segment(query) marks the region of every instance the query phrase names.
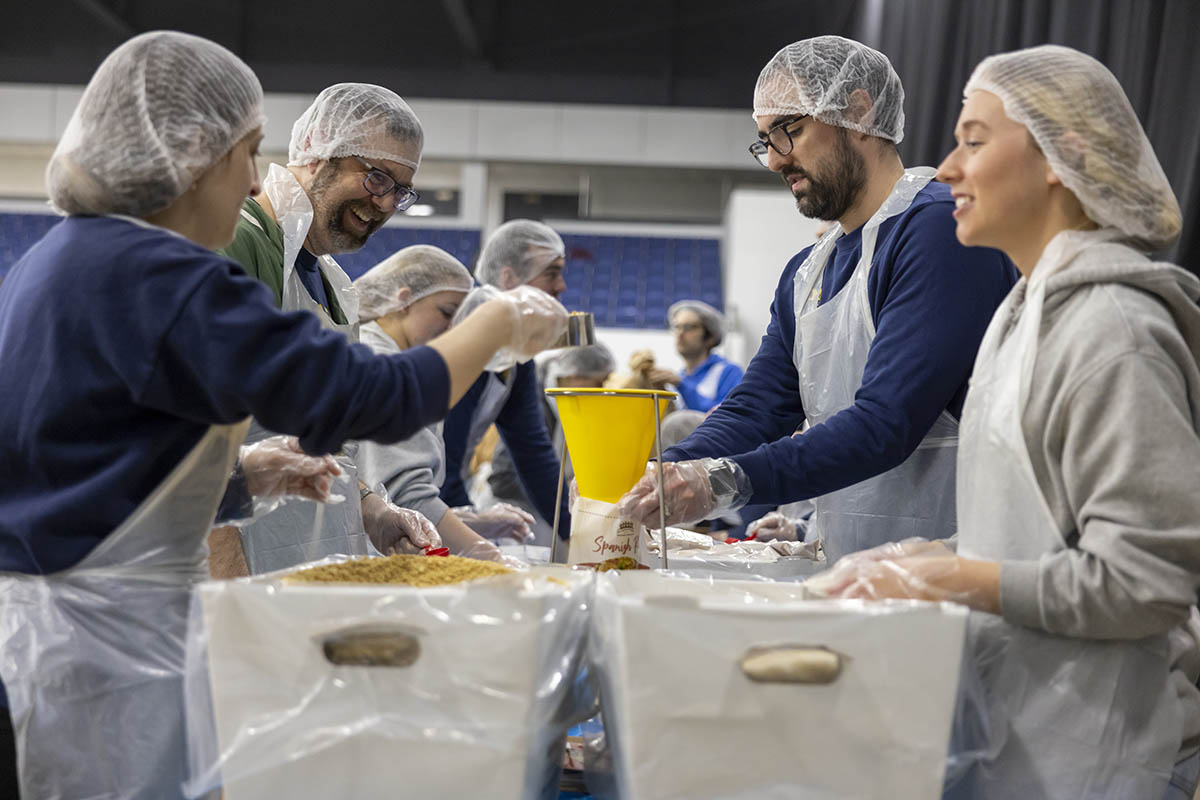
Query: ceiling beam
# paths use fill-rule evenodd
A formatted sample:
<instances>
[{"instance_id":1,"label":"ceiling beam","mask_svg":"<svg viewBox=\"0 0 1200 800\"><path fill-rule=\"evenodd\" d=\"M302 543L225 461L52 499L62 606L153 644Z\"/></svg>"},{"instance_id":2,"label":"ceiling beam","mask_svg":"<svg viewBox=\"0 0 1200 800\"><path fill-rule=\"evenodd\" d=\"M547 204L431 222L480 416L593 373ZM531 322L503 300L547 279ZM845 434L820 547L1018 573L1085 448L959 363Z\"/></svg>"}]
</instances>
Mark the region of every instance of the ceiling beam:
<instances>
[{"instance_id":1,"label":"ceiling beam","mask_svg":"<svg viewBox=\"0 0 1200 800\"><path fill-rule=\"evenodd\" d=\"M481 41L476 27L466 6L464 0L442 0L442 5L459 40L464 49L473 59L486 61Z\"/></svg>"},{"instance_id":2,"label":"ceiling beam","mask_svg":"<svg viewBox=\"0 0 1200 800\"><path fill-rule=\"evenodd\" d=\"M110 30L124 39L131 38L138 33L137 29L101 0L74 0L77 5Z\"/></svg>"}]
</instances>

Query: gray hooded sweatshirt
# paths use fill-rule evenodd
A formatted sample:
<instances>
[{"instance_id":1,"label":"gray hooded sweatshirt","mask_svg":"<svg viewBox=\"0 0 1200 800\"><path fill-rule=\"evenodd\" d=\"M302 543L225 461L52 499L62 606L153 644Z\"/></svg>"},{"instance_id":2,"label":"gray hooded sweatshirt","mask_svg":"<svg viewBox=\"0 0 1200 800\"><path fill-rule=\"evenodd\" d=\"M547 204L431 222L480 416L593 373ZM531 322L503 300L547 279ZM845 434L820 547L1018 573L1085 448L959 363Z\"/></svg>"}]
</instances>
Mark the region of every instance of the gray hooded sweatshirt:
<instances>
[{"instance_id":1,"label":"gray hooded sweatshirt","mask_svg":"<svg viewBox=\"0 0 1200 800\"><path fill-rule=\"evenodd\" d=\"M1126 247L1127 260L1099 256L1112 248L1088 248L1047 280L1036 365L1022 427L1036 478L1060 530L1068 533L1070 548L1032 561L1007 561L1002 564L1000 595L1002 614L1011 623L1066 636L1099 639L1133 639L1169 632L1174 666L1173 679L1187 719L1180 756L1190 755L1200 743L1200 693L1195 684L1200 671L1200 618L1195 611L1200 581L1200 305L1200 279L1172 265L1153 262ZM1024 291L1024 280L1013 291Z\"/></svg>"},{"instance_id":2,"label":"gray hooded sweatshirt","mask_svg":"<svg viewBox=\"0 0 1200 800\"><path fill-rule=\"evenodd\" d=\"M442 436L442 423L438 422L422 429L408 439L390 445L361 440L355 460L361 480L373 489L383 484L392 502L399 506L417 510L437 526L449 508L440 498L440 488L445 476L445 451ZM371 347L374 352L385 355L402 352L398 346L376 322L367 322L360 327L360 342Z\"/></svg>"}]
</instances>

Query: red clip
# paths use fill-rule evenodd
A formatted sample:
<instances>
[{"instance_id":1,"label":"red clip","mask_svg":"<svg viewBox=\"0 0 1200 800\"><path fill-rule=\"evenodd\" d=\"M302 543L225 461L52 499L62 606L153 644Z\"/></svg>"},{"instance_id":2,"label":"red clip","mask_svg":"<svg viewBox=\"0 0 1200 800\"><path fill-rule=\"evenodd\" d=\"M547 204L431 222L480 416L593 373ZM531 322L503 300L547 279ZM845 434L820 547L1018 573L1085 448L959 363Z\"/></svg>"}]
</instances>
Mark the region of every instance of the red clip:
<instances>
[{"instance_id":1,"label":"red clip","mask_svg":"<svg viewBox=\"0 0 1200 800\"><path fill-rule=\"evenodd\" d=\"M424 555L428 556L443 557L449 556L450 554L449 548L445 547L433 548L430 545L425 547Z\"/></svg>"}]
</instances>

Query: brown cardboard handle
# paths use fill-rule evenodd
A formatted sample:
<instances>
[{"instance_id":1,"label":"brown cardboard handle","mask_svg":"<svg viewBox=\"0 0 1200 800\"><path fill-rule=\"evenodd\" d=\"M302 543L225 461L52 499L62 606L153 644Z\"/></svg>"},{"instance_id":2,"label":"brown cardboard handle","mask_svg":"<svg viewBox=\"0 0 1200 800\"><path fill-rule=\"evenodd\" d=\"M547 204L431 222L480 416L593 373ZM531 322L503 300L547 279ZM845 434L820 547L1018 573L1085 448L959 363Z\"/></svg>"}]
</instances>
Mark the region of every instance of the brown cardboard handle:
<instances>
[{"instance_id":1,"label":"brown cardboard handle","mask_svg":"<svg viewBox=\"0 0 1200 800\"><path fill-rule=\"evenodd\" d=\"M406 630L371 627L346 629L325 635L320 642L324 656L332 664L339 666L405 667L412 665L420 656L420 642L412 632Z\"/></svg>"},{"instance_id":2,"label":"brown cardboard handle","mask_svg":"<svg viewBox=\"0 0 1200 800\"><path fill-rule=\"evenodd\" d=\"M842 655L824 646L810 646L782 645L784 646L754 647L747 651L740 661L740 665L745 675L752 681L763 683L830 684L840 676L844 660Z\"/></svg>"}]
</instances>

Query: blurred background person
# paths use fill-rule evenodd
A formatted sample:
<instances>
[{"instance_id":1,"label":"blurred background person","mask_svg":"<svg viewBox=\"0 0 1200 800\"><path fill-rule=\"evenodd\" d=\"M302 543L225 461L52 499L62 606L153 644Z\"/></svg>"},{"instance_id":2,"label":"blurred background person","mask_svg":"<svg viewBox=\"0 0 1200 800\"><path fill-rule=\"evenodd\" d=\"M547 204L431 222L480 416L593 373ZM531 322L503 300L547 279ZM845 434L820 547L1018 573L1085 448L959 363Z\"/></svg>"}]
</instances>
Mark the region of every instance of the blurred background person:
<instances>
[{"instance_id":1,"label":"blurred background person","mask_svg":"<svg viewBox=\"0 0 1200 800\"><path fill-rule=\"evenodd\" d=\"M566 348L545 353L535 359L541 388L602 388L616 365L611 351L601 343L588 346ZM493 497L532 512L536 510L524 491L511 456L505 443L500 441L494 451L488 482ZM541 403L543 417L552 441L557 448L561 448L562 435L557 403L542 392ZM550 545L550 526L539 521L535 528L535 542L540 545ZM568 453L565 486L574 477Z\"/></svg>"},{"instance_id":2,"label":"blurred background person","mask_svg":"<svg viewBox=\"0 0 1200 800\"><path fill-rule=\"evenodd\" d=\"M551 440L543 412L543 397L534 362L526 361L499 372L485 371L447 416L443 431L446 456L446 476L441 489L442 500L453 508L473 505L468 491L472 454L493 423L511 458L519 482L543 522L553 524L560 461ZM477 263L476 278L483 285L505 290L520 286L534 287L557 299L565 290L565 247L560 235L544 223L520 218L501 225L485 243ZM564 503L558 535L567 538L570 528L570 514Z\"/></svg>"},{"instance_id":3,"label":"blurred background person","mask_svg":"<svg viewBox=\"0 0 1200 800\"><path fill-rule=\"evenodd\" d=\"M742 379L743 369L712 350L722 343L724 335L724 316L710 305L698 300L685 300L673 304L668 311L669 326L674 338L676 349L684 362L684 367L674 382L685 408L706 413L717 406Z\"/></svg>"}]
</instances>

